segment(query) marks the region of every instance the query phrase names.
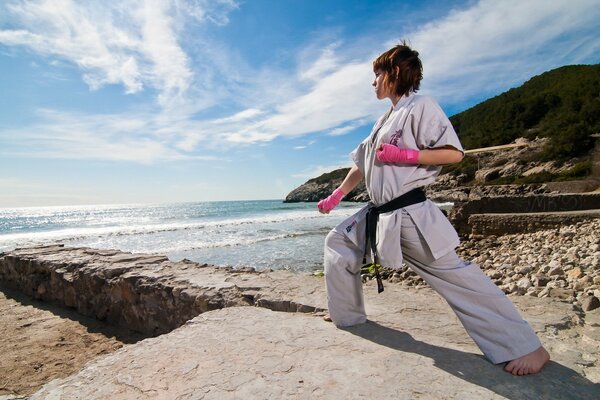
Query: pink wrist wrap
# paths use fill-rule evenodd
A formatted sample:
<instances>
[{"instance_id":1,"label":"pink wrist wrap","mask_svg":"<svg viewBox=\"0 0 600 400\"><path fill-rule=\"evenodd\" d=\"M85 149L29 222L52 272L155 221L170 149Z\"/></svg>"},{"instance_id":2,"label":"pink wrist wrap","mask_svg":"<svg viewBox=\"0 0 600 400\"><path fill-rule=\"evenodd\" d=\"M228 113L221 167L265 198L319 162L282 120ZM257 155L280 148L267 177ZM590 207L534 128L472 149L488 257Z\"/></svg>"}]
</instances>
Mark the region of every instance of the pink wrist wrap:
<instances>
[{"instance_id":1,"label":"pink wrist wrap","mask_svg":"<svg viewBox=\"0 0 600 400\"><path fill-rule=\"evenodd\" d=\"M318 208L323 211L328 212L334 209L338 205L345 194L339 189L334 190L330 196L325 199L321 200L318 204Z\"/></svg>"},{"instance_id":2,"label":"pink wrist wrap","mask_svg":"<svg viewBox=\"0 0 600 400\"><path fill-rule=\"evenodd\" d=\"M418 164L419 152L418 150L408 149L401 149L393 145L389 144L382 144L382 146L377 150L376 155L379 161L386 163L397 163L414 164Z\"/></svg>"}]
</instances>

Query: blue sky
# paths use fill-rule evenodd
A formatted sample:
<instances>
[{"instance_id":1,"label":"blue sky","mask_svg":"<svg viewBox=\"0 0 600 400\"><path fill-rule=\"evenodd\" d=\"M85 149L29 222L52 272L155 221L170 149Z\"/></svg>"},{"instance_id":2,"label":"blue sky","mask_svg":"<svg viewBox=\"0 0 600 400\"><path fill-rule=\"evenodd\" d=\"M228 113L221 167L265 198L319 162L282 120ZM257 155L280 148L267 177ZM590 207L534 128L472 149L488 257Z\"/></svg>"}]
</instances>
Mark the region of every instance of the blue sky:
<instances>
[{"instance_id":1,"label":"blue sky","mask_svg":"<svg viewBox=\"0 0 600 400\"><path fill-rule=\"evenodd\" d=\"M377 55L406 38L421 55L425 73L421 93L435 96L449 116L518 85L537 74L562 65L599 63L600 47L600 8L595 0L410 1L260 0L145 0L110 2L57 0L39 1L5 0L0 8L0 207L117 203L141 203L282 198L295 187L318 174L351 164L348 154L369 132L374 120L390 106L373 95L371 62Z\"/></svg>"}]
</instances>

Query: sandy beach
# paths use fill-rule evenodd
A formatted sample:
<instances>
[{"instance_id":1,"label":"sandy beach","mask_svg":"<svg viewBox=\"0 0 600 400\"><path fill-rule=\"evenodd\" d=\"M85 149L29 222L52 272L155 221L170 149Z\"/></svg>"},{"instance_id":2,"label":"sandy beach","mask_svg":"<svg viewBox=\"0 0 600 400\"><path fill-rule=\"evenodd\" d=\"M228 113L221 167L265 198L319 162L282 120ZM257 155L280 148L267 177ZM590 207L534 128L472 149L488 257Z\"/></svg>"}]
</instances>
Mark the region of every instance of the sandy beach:
<instances>
[{"instance_id":1,"label":"sandy beach","mask_svg":"<svg viewBox=\"0 0 600 400\"><path fill-rule=\"evenodd\" d=\"M113 352L128 343L134 343L144 338L142 334L106 324L95 319L83 316L74 310L46 302L36 300L15 290L0 286L0 348L2 352L0 359L0 397L12 395L19 396L30 395L46 383L57 378L63 378L77 372L88 362L96 358Z\"/></svg>"}]
</instances>

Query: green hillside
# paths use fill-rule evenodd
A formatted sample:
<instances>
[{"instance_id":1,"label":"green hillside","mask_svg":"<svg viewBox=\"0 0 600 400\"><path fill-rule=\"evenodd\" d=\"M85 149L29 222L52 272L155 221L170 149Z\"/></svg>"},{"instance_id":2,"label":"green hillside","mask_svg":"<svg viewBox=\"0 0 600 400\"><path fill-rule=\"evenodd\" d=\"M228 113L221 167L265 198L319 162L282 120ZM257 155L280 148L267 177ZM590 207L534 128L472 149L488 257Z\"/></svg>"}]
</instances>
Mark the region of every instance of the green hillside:
<instances>
[{"instance_id":1,"label":"green hillside","mask_svg":"<svg viewBox=\"0 0 600 400\"><path fill-rule=\"evenodd\" d=\"M518 137L533 139L537 136L551 138L539 156L541 160L563 160L584 155L592 149L594 138L590 135L600 132L600 64L567 66L546 72L529 80L522 85L481 103L461 113L454 115L450 119L466 149L471 149L511 143Z\"/></svg>"}]
</instances>

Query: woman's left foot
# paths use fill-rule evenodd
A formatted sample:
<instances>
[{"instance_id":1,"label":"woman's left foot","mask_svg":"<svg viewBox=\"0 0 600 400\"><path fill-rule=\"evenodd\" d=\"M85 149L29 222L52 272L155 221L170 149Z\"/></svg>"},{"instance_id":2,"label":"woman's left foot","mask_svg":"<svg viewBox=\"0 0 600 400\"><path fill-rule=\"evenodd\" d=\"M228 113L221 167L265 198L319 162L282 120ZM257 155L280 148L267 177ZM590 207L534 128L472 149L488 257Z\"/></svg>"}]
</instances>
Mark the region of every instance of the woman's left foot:
<instances>
[{"instance_id":1,"label":"woman's left foot","mask_svg":"<svg viewBox=\"0 0 600 400\"><path fill-rule=\"evenodd\" d=\"M549 360L550 358L549 353L541 346L536 350L512 361L508 362L504 369L506 371L514 375L519 375L519 376L538 373Z\"/></svg>"},{"instance_id":2,"label":"woman's left foot","mask_svg":"<svg viewBox=\"0 0 600 400\"><path fill-rule=\"evenodd\" d=\"M323 316L323 320L328 322L332 322L332 320L329 314L325 314L327 315Z\"/></svg>"}]
</instances>

